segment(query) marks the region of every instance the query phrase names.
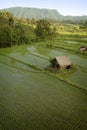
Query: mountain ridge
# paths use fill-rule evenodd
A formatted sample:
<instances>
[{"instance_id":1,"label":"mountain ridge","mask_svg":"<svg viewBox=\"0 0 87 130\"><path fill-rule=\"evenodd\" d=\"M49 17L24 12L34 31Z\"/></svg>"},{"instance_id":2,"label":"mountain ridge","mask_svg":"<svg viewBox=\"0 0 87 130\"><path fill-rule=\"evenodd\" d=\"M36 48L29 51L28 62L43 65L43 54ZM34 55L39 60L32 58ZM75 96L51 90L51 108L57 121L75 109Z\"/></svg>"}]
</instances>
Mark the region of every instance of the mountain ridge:
<instances>
[{"instance_id":1,"label":"mountain ridge","mask_svg":"<svg viewBox=\"0 0 87 130\"><path fill-rule=\"evenodd\" d=\"M5 10L11 12L13 15L19 18L27 18L32 19L33 18L38 19L42 19L46 18L58 20L70 20L76 22L82 21L86 21L87 20L87 16L86 15L80 16L75 16L67 15L65 16L61 14L55 9L40 8L26 7L11 7L9 8L3 9L0 11Z\"/></svg>"}]
</instances>

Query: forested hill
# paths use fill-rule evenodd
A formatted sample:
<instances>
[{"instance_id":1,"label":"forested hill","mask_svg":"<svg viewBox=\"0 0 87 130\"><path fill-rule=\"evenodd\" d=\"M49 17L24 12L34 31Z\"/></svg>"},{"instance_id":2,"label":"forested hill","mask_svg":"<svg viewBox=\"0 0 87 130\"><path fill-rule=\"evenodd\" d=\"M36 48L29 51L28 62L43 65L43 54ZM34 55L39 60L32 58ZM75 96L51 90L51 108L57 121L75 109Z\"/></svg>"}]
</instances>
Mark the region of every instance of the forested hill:
<instances>
[{"instance_id":1,"label":"forested hill","mask_svg":"<svg viewBox=\"0 0 87 130\"><path fill-rule=\"evenodd\" d=\"M21 7L14 7L10 8L4 9L14 14L16 17L21 18L26 18L33 19L31 18L40 19L47 18L59 20L70 20L74 22L87 21L87 16L64 16L60 14L57 10L53 9L43 9L35 8Z\"/></svg>"},{"instance_id":2,"label":"forested hill","mask_svg":"<svg viewBox=\"0 0 87 130\"><path fill-rule=\"evenodd\" d=\"M33 19L31 18L39 19L48 18L55 19L59 19L57 18L61 19L62 17L63 16L56 11L58 10L51 9L53 10L47 9L42 9L34 8L20 7L11 7L13 8L4 9L14 14L14 16L21 18L26 18Z\"/></svg>"}]
</instances>

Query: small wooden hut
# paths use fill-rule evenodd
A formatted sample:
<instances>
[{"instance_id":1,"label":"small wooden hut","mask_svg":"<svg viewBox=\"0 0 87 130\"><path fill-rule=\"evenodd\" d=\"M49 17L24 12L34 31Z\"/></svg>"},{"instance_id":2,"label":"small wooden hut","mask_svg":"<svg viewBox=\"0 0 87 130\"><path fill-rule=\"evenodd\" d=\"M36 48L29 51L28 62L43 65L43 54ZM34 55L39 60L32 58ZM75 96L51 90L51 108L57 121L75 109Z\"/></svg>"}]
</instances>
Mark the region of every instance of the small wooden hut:
<instances>
[{"instance_id":1,"label":"small wooden hut","mask_svg":"<svg viewBox=\"0 0 87 130\"><path fill-rule=\"evenodd\" d=\"M87 46L82 46L79 48L80 52L84 52L87 51Z\"/></svg>"},{"instance_id":2,"label":"small wooden hut","mask_svg":"<svg viewBox=\"0 0 87 130\"><path fill-rule=\"evenodd\" d=\"M55 57L52 61L51 59L52 67L57 68L64 68L69 69L72 63L69 57L65 56L59 56Z\"/></svg>"}]
</instances>

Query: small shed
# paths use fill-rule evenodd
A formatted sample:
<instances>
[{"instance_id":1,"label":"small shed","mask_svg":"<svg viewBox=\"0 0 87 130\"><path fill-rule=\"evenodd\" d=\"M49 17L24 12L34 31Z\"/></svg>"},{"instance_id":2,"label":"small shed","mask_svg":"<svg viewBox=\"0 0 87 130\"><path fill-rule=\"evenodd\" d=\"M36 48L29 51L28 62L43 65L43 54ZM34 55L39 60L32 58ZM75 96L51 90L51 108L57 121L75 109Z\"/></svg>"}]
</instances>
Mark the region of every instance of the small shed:
<instances>
[{"instance_id":1,"label":"small shed","mask_svg":"<svg viewBox=\"0 0 87 130\"><path fill-rule=\"evenodd\" d=\"M80 52L84 52L87 51L87 46L82 46L79 48Z\"/></svg>"},{"instance_id":2,"label":"small shed","mask_svg":"<svg viewBox=\"0 0 87 130\"><path fill-rule=\"evenodd\" d=\"M69 57L67 56L58 56L56 57L52 60L51 61L53 67L58 68L64 68L69 69L72 63Z\"/></svg>"}]
</instances>

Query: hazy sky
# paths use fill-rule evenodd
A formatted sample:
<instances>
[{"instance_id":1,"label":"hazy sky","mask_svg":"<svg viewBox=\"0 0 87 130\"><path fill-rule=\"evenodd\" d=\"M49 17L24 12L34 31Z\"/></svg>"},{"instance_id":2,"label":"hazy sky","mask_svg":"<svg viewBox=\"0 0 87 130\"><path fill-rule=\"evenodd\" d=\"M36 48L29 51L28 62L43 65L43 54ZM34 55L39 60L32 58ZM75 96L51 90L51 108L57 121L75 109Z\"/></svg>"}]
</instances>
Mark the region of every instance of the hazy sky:
<instances>
[{"instance_id":1,"label":"hazy sky","mask_svg":"<svg viewBox=\"0 0 87 130\"><path fill-rule=\"evenodd\" d=\"M19 6L22 7L31 7L42 8L55 9L60 13L63 15L87 15L87 0L0 0L0 9L11 7Z\"/></svg>"}]
</instances>

